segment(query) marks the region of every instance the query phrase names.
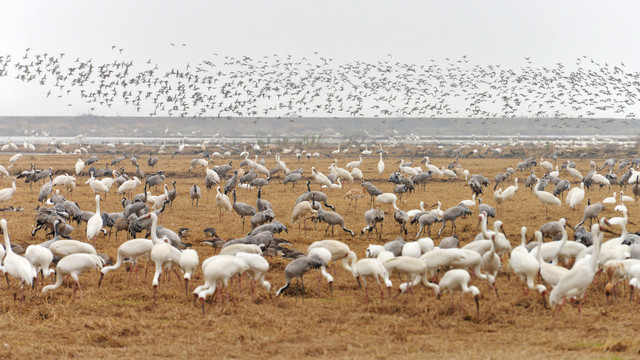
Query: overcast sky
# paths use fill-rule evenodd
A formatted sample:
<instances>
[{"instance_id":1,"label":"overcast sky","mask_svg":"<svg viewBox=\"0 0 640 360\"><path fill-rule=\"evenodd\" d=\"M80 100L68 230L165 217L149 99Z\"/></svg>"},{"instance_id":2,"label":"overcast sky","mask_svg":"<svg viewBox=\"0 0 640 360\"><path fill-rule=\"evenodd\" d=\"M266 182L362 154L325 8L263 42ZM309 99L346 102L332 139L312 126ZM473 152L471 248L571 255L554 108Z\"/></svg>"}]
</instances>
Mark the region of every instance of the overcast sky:
<instances>
[{"instance_id":1,"label":"overcast sky","mask_svg":"<svg viewBox=\"0 0 640 360\"><path fill-rule=\"evenodd\" d=\"M535 64L572 63L578 57L584 55L609 63L625 63L629 69L640 71L640 23L636 20L640 11L640 2L634 1L480 1L381 1L375 0L353 1L271 1L137 1L43 1L5 1L0 14L0 55L22 56L28 47L37 52L65 53L70 57L92 58L94 62L110 62L114 57L113 45L123 49L122 57L141 63L151 59L166 67L212 58L212 53L257 56L274 54L308 56L316 51L337 61L378 61L391 55L394 60L419 64L467 55L472 63L520 66L528 56ZM87 111L84 107L68 106L68 99L45 98L43 89L8 77L0 78L0 115L76 115ZM132 115L135 110L124 107L110 111L95 111L101 115Z\"/></svg>"}]
</instances>

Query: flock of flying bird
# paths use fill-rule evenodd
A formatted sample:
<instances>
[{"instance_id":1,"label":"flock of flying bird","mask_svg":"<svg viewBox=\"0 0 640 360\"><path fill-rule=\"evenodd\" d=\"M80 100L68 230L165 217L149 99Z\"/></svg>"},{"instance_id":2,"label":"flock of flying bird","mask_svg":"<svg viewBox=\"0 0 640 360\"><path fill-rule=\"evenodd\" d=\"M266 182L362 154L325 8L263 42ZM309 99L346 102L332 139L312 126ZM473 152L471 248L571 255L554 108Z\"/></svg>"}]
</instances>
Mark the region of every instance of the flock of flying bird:
<instances>
[{"instance_id":1,"label":"flock of flying bird","mask_svg":"<svg viewBox=\"0 0 640 360\"><path fill-rule=\"evenodd\" d=\"M200 264L205 282L193 290L194 302L199 298L203 311L206 298L226 289L233 277L246 273L255 281L269 294L272 286L264 279L270 265L264 255L281 255L293 259L283 271L287 282L274 293L280 295L290 290L292 279L297 278L304 294L303 275L317 268L332 289L335 274L326 271L329 265L341 260L344 268L363 284L368 305L366 278L372 278L380 286L381 302L393 285L389 277L395 272L405 276L408 281L397 286L400 292L410 291L420 284L430 288L438 295L443 292L460 292L462 313L462 296L467 292L475 298L478 312L480 289L472 285L469 270L497 296L497 279L500 271L511 271L518 275L528 289L539 292L546 307L546 295L559 312L567 300L577 300L580 304L597 271L603 270L610 281L605 288L607 295L616 294L615 284L625 277L635 290L640 280L640 236L628 232L626 226L629 222L627 204L636 200L622 193L629 185L636 198L640 195L638 160L608 159L600 167L592 160L590 172L582 176L571 159L557 166L543 159L528 158L494 177L494 197L498 210L480 201L491 181L481 174L470 174L457 160L437 168L427 156L418 164L402 161L390 174L380 149L377 173L366 177L371 180L387 180L396 184L392 192L384 193L375 185L365 179L361 170L362 156L340 168L335 159L326 175L312 166L311 177L306 180L307 191L298 197L292 210L291 224L312 220L327 223L324 236L337 225L354 238L356 232L348 228L324 189L342 188L342 183L359 182L361 186L345 192L344 197L352 202L370 195L371 208L364 213L365 226L360 233L380 232L386 217L382 207L388 207L403 236L387 243L369 245L363 260L344 242L328 238L313 242L304 253L290 248L288 242L274 236L289 229L276 218L271 204L261 197L262 190L280 173L285 187L304 180L302 167L291 171L278 152L275 156L276 167L267 169L265 159L244 151L236 168L232 161L210 168L210 156L195 157L190 163L189 172L204 168L204 187L216 187L215 203L221 219L225 212L235 211L242 218L244 234L245 217L250 217L251 229L246 236L227 241L216 238L215 228L204 229L213 238L205 242L220 249L220 253L201 262L197 252L182 242L181 236L188 228L176 232L158 225L158 219L167 206L172 207L177 194L174 180L172 195L156 156L149 152L147 163L150 174L144 175L135 156L125 153L105 163L117 167L127 158L136 169L136 174L127 174L122 166L119 170L93 167L99 160L95 155L75 163L76 176L90 174L86 184L95 194L95 212L85 211L53 189L57 185L74 191L76 177L64 174L53 177L53 169L37 170L34 165L13 177L12 187L0 190L0 203L7 204L17 190L17 177L31 184L44 181L37 200L46 204L37 210L34 234L41 228L49 228L54 235L53 239L27 247L22 257L12 246L7 223L3 218L0 223L4 236L4 248L0 247L1 271L22 283L16 295L22 299L25 286L35 286L38 273L44 278L55 276L55 282L42 288L43 294L60 288L68 274L83 297L78 275L92 269L101 268L99 287L108 273L128 262L132 267L129 274L136 273L139 260L147 257L156 265L152 285L155 298L161 275L179 267L184 272L185 292L189 290L189 281ZM488 230L490 217L496 217L520 188L519 184L532 188L532 193L546 206L561 206L563 193L568 190L565 201L572 210L581 204L590 187L620 184L620 203L615 195L584 207L584 218L574 229L574 240L568 240L566 219L545 223L534 235L536 242L526 243L526 226L521 229L521 243L513 249L500 220L493 222L493 230ZM466 184L473 193L472 198L447 209L427 209L422 202L419 209L401 211L403 193L416 191L434 178ZM128 232L131 238L118 247L115 263L108 266L109 257L96 251L95 240L101 233L110 234L114 227ZM458 217L470 215L477 206L481 232L463 247L456 234L455 222ZM115 183L124 210L114 213L100 212L100 199L107 196ZM258 187L256 207L237 201L236 190ZM442 238L437 246L429 236L432 224L443 223L437 235L441 236L448 222L452 223L451 236ZM86 242L70 239L72 220L86 223ZM606 204L615 204L622 217L598 218ZM531 176L502 190L501 183L531 169ZM623 235L603 241L611 226L620 226ZM284 148L283 155L294 155L299 163L305 154L300 149ZM190 190L192 205L202 197L200 187L195 183ZM406 241L410 224L420 227L414 241ZM581 185L570 188L571 182L560 177L567 173ZM154 196L150 189L162 186L164 193ZM0 176L10 177L9 171L0 165ZM591 231L579 226L591 220ZM556 184L552 192L544 191L548 184ZM144 180L144 192L134 194ZM566 265L574 261L570 268L559 265L560 259ZM544 175L539 178L534 174L539 168ZM146 229L149 237L137 237ZM312 186L321 185L321 190L310 190ZM364 149L364 155L373 155L371 150ZM557 241L544 242L546 236ZM56 259L55 270L50 268ZM335 150L328 156L338 155Z\"/></svg>"},{"instance_id":2,"label":"flock of flying bird","mask_svg":"<svg viewBox=\"0 0 640 360\"><path fill-rule=\"evenodd\" d=\"M41 86L47 97L58 97L69 106L78 106L85 101L91 112L115 106L124 107L150 116L215 117L296 117L300 116L401 117L511 118L516 117L549 118L595 118L602 116L636 118L640 72L629 70L625 65L602 64L585 56L577 58L575 64L558 63L548 66L535 66L528 57L524 66L513 68L497 65L474 65L465 56L460 59L447 59L442 63L431 60L423 64L402 63L388 59L383 61L338 63L317 53L312 56L299 58L291 56L267 55L261 58L225 56L216 54L211 58L179 68L164 69L151 59L140 64L126 58L126 52L113 46L114 61L102 62L89 58L72 57L63 53L37 52L28 48L23 55L8 54L0 56L0 77Z\"/></svg>"}]
</instances>

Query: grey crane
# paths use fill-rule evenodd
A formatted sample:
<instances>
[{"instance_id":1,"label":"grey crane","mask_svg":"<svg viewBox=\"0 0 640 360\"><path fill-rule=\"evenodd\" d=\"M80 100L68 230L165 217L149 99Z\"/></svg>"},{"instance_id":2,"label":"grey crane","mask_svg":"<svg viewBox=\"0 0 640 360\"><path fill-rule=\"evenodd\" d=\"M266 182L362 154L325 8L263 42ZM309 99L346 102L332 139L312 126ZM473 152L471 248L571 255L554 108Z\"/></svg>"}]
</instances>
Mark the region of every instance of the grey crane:
<instances>
[{"instance_id":1,"label":"grey crane","mask_svg":"<svg viewBox=\"0 0 640 360\"><path fill-rule=\"evenodd\" d=\"M382 232L382 228L384 217L384 212L378 207L376 208L367 210L364 214L364 219L367 224L368 225L361 230L361 235L368 231L370 233L375 229L377 234L381 236ZM380 232L376 227L377 223L380 223Z\"/></svg>"},{"instance_id":2,"label":"grey crane","mask_svg":"<svg viewBox=\"0 0 640 360\"><path fill-rule=\"evenodd\" d=\"M499 184L500 184L507 179L508 179L509 175L505 173L500 173L495 176L494 179L496 183L494 187L494 190L496 190Z\"/></svg>"},{"instance_id":3,"label":"grey crane","mask_svg":"<svg viewBox=\"0 0 640 360\"><path fill-rule=\"evenodd\" d=\"M97 162L98 161L98 157L94 156L92 156L85 160L85 166L87 166Z\"/></svg>"},{"instance_id":4,"label":"grey crane","mask_svg":"<svg viewBox=\"0 0 640 360\"><path fill-rule=\"evenodd\" d=\"M257 213L250 218L251 228L252 231L257 227L266 223L268 223L274 220L275 218L275 213L270 209L265 209L267 210L256 212Z\"/></svg>"},{"instance_id":5,"label":"grey crane","mask_svg":"<svg viewBox=\"0 0 640 360\"><path fill-rule=\"evenodd\" d=\"M219 166L215 166L213 169L219 176L222 179L226 179L227 177L227 172L232 169L232 163L231 159L228 163L228 164L221 165Z\"/></svg>"},{"instance_id":6,"label":"grey crane","mask_svg":"<svg viewBox=\"0 0 640 360\"><path fill-rule=\"evenodd\" d=\"M485 212L487 215L487 217L494 217L495 219L496 210L495 208L487 204L482 202L482 197L478 198L478 205L479 213Z\"/></svg>"},{"instance_id":7,"label":"grey crane","mask_svg":"<svg viewBox=\"0 0 640 360\"><path fill-rule=\"evenodd\" d=\"M425 190L427 181L431 178L431 172L430 170L428 171L424 171L415 176L412 181L415 185L420 186L421 186L423 190Z\"/></svg>"},{"instance_id":8,"label":"grey crane","mask_svg":"<svg viewBox=\"0 0 640 360\"><path fill-rule=\"evenodd\" d=\"M234 190L238 183L238 170L235 170L233 176L226 182L223 191L224 189L224 194L227 195L229 191Z\"/></svg>"},{"instance_id":9,"label":"grey crane","mask_svg":"<svg viewBox=\"0 0 640 360\"><path fill-rule=\"evenodd\" d=\"M483 194L482 185L478 179L476 178L470 178L467 184L471 189L473 194L477 196Z\"/></svg>"},{"instance_id":10,"label":"grey crane","mask_svg":"<svg viewBox=\"0 0 640 360\"><path fill-rule=\"evenodd\" d=\"M149 186L149 188L153 187L157 189L157 186L163 182L164 182L165 178L164 172L162 170L158 170L156 174L149 176L146 178L146 182Z\"/></svg>"},{"instance_id":11,"label":"grey crane","mask_svg":"<svg viewBox=\"0 0 640 360\"><path fill-rule=\"evenodd\" d=\"M39 192L38 199L38 201L44 203L52 192L53 186L53 181L51 173L49 176L50 180L50 181L44 184L41 188Z\"/></svg>"},{"instance_id":12,"label":"grey crane","mask_svg":"<svg viewBox=\"0 0 640 360\"><path fill-rule=\"evenodd\" d=\"M154 168L157 164L159 159L157 158L159 157L152 156L152 152L150 150L149 152L149 156L147 160L147 163L149 167ZM85 163L86 165L86 162Z\"/></svg>"},{"instance_id":13,"label":"grey crane","mask_svg":"<svg viewBox=\"0 0 640 360\"><path fill-rule=\"evenodd\" d=\"M237 214L242 218L243 224L242 232L244 232L245 216L252 216L256 214L256 209L252 206L248 204L240 202L237 202L236 193L235 189L234 191L233 189L233 200L232 207Z\"/></svg>"},{"instance_id":14,"label":"grey crane","mask_svg":"<svg viewBox=\"0 0 640 360\"><path fill-rule=\"evenodd\" d=\"M140 166L137 163L135 164L136 168L136 176L140 179L144 179L145 175L145 173L141 170Z\"/></svg>"},{"instance_id":15,"label":"grey crane","mask_svg":"<svg viewBox=\"0 0 640 360\"><path fill-rule=\"evenodd\" d=\"M261 212L267 210L272 209L272 206L270 202L261 198L261 188L258 189L258 194L256 202L256 207L258 212Z\"/></svg>"},{"instance_id":16,"label":"grey crane","mask_svg":"<svg viewBox=\"0 0 640 360\"><path fill-rule=\"evenodd\" d=\"M289 232L288 231L287 227L283 224L276 220L271 223L262 225L257 227L250 232L250 235L255 235L261 232L263 232L267 231L273 233L271 234L280 233L284 230L287 234Z\"/></svg>"},{"instance_id":17,"label":"grey crane","mask_svg":"<svg viewBox=\"0 0 640 360\"><path fill-rule=\"evenodd\" d=\"M298 168L298 169L292 171L284 177L283 184L292 183L292 189L295 189L295 185L302 177L303 172L302 168Z\"/></svg>"},{"instance_id":18,"label":"grey crane","mask_svg":"<svg viewBox=\"0 0 640 360\"><path fill-rule=\"evenodd\" d=\"M570 188L570 183L567 179L563 179L556 184L556 186L553 191L553 195L556 196L561 195Z\"/></svg>"},{"instance_id":19,"label":"grey crane","mask_svg":"<svg viewBox=\"0 0 640 360\"><path fill-rule=\"evenodd\" d=\"M345 226L343 217L339 214L335 212L331 211L326 211L320 208L316 216L318 220L324 222L328 224L327 229L326 227L324 235L326 239L328 229L331 227L333 237L334 233L334 226L338 225L346 232L350 232L351 236L355 236L355 232L349 229Z\"/></svg>"},{"instance_id":20,"label":"grey crane","mask_svg":"<svg viewBox=\"0 0 640 360\"><path fill-rule=\"evenodd\" d=\"M382 194L383 192L374 185L369 182L364 182L366 181L362 180L361 185L366 192L371 196L371 206L373 206L374 201L375 197L376 197Z\"/></svg>"},{"instance_id":21,"label":"grey crane","mask_svg":"<svg viewBox=\"0 0 640 360\"><path fill-rule=\"evenodd\" d=\"M420 228L417 234L416 233L416 237L419 237L423 230L426 225L428 233L428 236L430 236L430 226L434 224L435 223L440 221L437 216L436 214L429 212L424 214L419 217L418 222L420 226Z\"/></svg>"},{"instance_id":22,"label":"grey crane","mask_svg":"<svg viewBox=\"0 0 640 360\"><path fill-rule=\"evenodd\" d=\"M249 183L256 178L257 178L257 174L255 171L251 170L247 172L241 177L240 176L239 183L242 184Z\"/></svg>"},{"instance_id":23,"label":"grey crane","mask_svg":"<svg viewBox=\"0 0 640 360\"><path fill-rule=\"evenodd\" d=\"M533 190L533 186L536 184L538 179L533 170L532 170L531 174L526 178L525 179L523 183L525 186L526 187L530 188L531 192Z\"/></svg>"},{"instance_id":24,"label":"grey crane","mask_svg":"<svg viewBox=\"0 0 640 360\"><path fill-rule=\"evenodd\" d=\"M145 181L143 192L135 195L132 199L132 202L135 202L138 198L141 202L146 203L147 199L147 187L148 185Z\"/></svg>"},{"instance_id":25,"label":"grey crane","mask_svg":"<svg viewBox=\"0 0 640 360\"><path fill-rule=\"evenodd\" d=\"M328 266L321 258L313 256L304 256L294 260L286 266L284 271L286 279L285 285L276 291L276 296L279 296L282 292L290 287L291 281L294 278L298 278L304 295L304 290L303 275L307 272L312 269L316 269Z\"/></svg>"},{"instance_id":26,"label":"grey crane","mask_svg":"<svg viewBox=\"0 0 640 360\"><path fill-rule=\"evenodd\" d=\"M134 166L138 167L139 165L136 157L135 156L131 156L130 159L131 164Z\"/></svg>"},{"instance_id":27,"label":"grey crane","mask_svg":"<svg viewBox=\"0 0 640 360\"><path fill-rule=\"evenodd\" d=\"M590 199L588 199L588 206L585 206L583 219L575 226L578 227L581 225L588 219L590 220L590 225L592 225L594 219L595 220L597 221L598 216L601 211L605 209L605 206L601 203L600 202L593 204L590 203Z\"/></svg>"},{"instance_id":28,"label":"grey crane","mask_svg":"<svg viewBox=\"0 0 640 360\"><path fill-rule=\"evenodd\" d=\"M315 201L323 203L325 207L335 210L335 207L327 202L328 198L326 194L320 191L310 191L310 181L307 181L307 191L298 197L295 204L297 204L303 201L307 201L312 200L312 196L315 200Z\"/></svg>"},{"instance_id":29,"label":"grey crane","mask_svg":"<svg viewBox=\"0 0 640 360\"><path fill-rule=\"evenodd\" d=\"M123 160L127 158L127 154L125 153L123 153L123 155L119 157L114 158L111 162L111 166L116 165L123 161Z\"/></svg>"},{"instance_id":30,"label":"grey crane","mask_svg":"<svg viewBox=\"0 0 640 360\"><path fill-rule=\"evenodd\" d=\"M250 183L251 186L256 187L259 189L263 189L261 188L265 186L270 184L269 183L271 177L265 178L260 178L256 177L258 178L253 179Z\"/></svg>"},{"instance_id":31,"label":"grey crane","mask_svg":"<svg viewBox=\"0 0 640 360\"><path fill-rule=\"evenodd\" d=\"M402 255L402 250L404 246L406 243L403 237L397 237L397 238L384 244L383 243L383 248L387 251L391 252L392 253L397 257Z\"/></svg>"},{"instance_id":32,"label":"grey crane","mask_svg":"<svg viewBox=\"0 0 640 360\"><path fill-rule=\"evenodd\" d=\"M195 199L196 203L196 208L199 204L199 201L202 196L202 194L200 189L195 183L192 188L190 190L190 196L192 205L193 207L193 202ZM174 183L175 185L175 180Z\"/></svg>"},{"instance_id":33,"label":"grey crane","mask_svg":"<svg viewBox=\"0 0 640 360\"><path fill-rule=\"evenodd\" d=\"M394 219L401 227L401 234L403 231L405 236L406 236L408 232L406 228L406 224L410 222L409 216L406 211L401 210L397 210L394 214Z\"/></svg>"},{"instance_id":34,"label":"grey crane","mask_svg":"<svg viewBox=\"0 0 640 360\"><path fill-rule=\"evenodd\" d=\"M548 222L542 225L539 230L543 235L543 237L548 237L555 240L559 240L562 235L562 230L564 226L563 224L567 225L575 231L575 229L568 223L566 217L563 221L554 221Z\"/></svg>"},{"instance_id":35,"label":"grey crane","mask_svg":"<svg viewBox=\"0 0 640 360\"><path fill-rule=\"evenodd\" d=\"M170 207L172 210L172 205L174 200L176 199L177 193L176 185L176 181L174 179L173 183L172 181L173 189L168 191L167 201L168 199L170 203ZM202 196L199 188L194 183L194 186L196 186L198 190L198 194L200 194L198 200ZM194 199L192 194L192 204Z\"/></svg>"},{"instance_id":36,"label":"grey crane","mask_svg":"<svg viewBox=\"0 0 640 360\"><path fill-rule=\"evenodd\" d=\"M456 230L455 221L458 217L462 216L471 215L471 212L468 207L463 204L458 205L445 210L441 220L443 224L442 228L437 232L439 237L446 226L447 222L451 221L452 227L452 235Z\"/></svg>"},{"instance_id":37,"label":"grey crane","mask_svg":"<svg viewBox=\"0 0 640 360\"><path fill-rule=\"evenodd\" d=\"M443 238L438 245L440 249L457 248L458 248L459 244L459 240L458 236L454 234L454 235L447 237Z\"/></svg>"}]
</instances>

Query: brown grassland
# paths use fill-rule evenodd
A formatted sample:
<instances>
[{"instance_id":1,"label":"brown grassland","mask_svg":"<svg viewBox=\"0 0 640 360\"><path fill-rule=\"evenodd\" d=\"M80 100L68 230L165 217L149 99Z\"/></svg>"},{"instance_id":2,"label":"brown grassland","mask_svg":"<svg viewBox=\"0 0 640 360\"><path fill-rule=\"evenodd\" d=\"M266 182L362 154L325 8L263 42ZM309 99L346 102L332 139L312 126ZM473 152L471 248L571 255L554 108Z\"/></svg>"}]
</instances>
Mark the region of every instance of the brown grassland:
<instances>
[{"instance_id":1,"label":"brown grassland","mask_svg":"<svg viewBox=\"0 0 640 360\"><path fill-rule=\"evenodd\" d=\"M324 281L319 288L315 269L305 276L307 291L304 297L284 296L276 298L273 294L285 281L283 270L289 260L270 257L271 268L266 277L273 287L270 296L257 286L256 301L252 302L245 281L240 292L237 280L230 285L231 302L219 300L206 304L204 316L199 306L193 306L191 293L187 297L175 276L161 282L157 300L153 302L152 273L130 282L124 267L109 273L98 289L99 271L86 272L79 277L84 288L84 304L71 298L71 286L65 286L44 296L39 290L27 290L25 302L13 302L18 283L13 278L9 289L2 280L0 291L0 359L51 358L475 358L637 358L640 354L638 303L630 304L628 285L620 286L617 303L607 304L604 294L604 278L600 275L589 289L581 319L574 304L565 306L552 330L546 331L552 316L535 291L524 295L522 285L516 276L507 277L506 260L498 279L499 299L475 277L471 280L482 292L479 316L470 297L465 297L463 317L453 309L448 295L437 300L432 291L419 285L414 296L404 294L383 303L374 295L369 306L352 275L339 265L332 295ZM158 166L168 174L166 183L176 179L179 194L176 202L161 215L159 224L175 230L183 226L192 229L185 241L193 244L202 260L214 254L213 248L201 244L204 227L214 226L223 239L241 238L241 220L235 213L228 213L220 220L214 203L215 191L204 190L203 171L187 172L192 155L181 155L172 160L162 155ZM512 245L520 243L520 226L527 225L529 239L540 224L566 216L573 225L581 219L583 211L572 211L566 206L549 209L550 219L545 218L544 207L528 189L521 185L515 196L495 217L502 220ZM355 182L340 189L325 190L348 227L358 234L354 237L336 228L334 238L346 243L362 258L369 243L381 244L399 235L399 227L387 212L382 239L359 234L364 225L363 213L369 204L368 195L357 203L357 211L346 212L345 192L360 185ZM265 188L263 197L271 202L278 219L290 228L280 236L290 241L292 247L304 251L311 242L325 238L322 223L315 231L311 222L301 234L290 220L295 198L306 190L301 180L294 191L283 183L281 175ZM46 240L43 231L32 237L39 184L30 189L24 182L18 181L18 191L8 205L25 207L23 212L5 212L12 241L25 246ZM425 189L404 197L400 209L416 209L421 200L430 205L439 200L445 209L471 197L471 191L464 180L444 181L433 179ZM26 154L18 163L18 170L27 169L30 163L72 173L77 156L39 156ZM516 159L461 159L460 164L472 173L482 173L489 178L520 161ZM386 181L399 158L386 159L386 171L381 178L376 172L377 157L368 157L361 167L366 180L371 180L385 192L391 192L392 184ZM67 196L86 210L95 211L86 173L77 178L77 191ZM302 167L309 178L311 165L326 173L331 159L324 157L298 162L295 157L285 156L288 168ZM476 206L471 217L457 221L457 231L464 245L478 232ZM114 260L117 247L126 235L122 232L117 243L100 236L96 244L98 251L109 254ZM101 209L108 212L121 211L121 205L114 187ZM204 195L198 208L190 206L189 187L195 183L203 189ZM591 189L586 197L598 202L619 189ZM257 191L238 190L238 201L255 204ZM86 240L84 224L76 228L72 238ZM189 290L204 282L199 268ZM485 202L494 205L492 184L486 190ZM402 279L395 273L392 277L395 294ZM435 243L439 243L438 224L430 231ZM585 174L589 165L587 160L578 163L578 169ZM437 166L447 165L452 159L432 159ZM139 155L143 170L149 172L145 155ZM113 155L100 155L100 168ZM128 159L122 163L130 174L134 169ZM631 220L636 219L637 205L631 204ZM415 239L416 229L410 228L407 240ZM605 216L617 216L609 205ZM370 282L371 295L377 293L376 285ZM342 167L355 157L340 159ZM275 164L271 155L267 160L267 168ZM448 235L452 232L449 224L442 235ZM515 174L523 180L529 172ZM236 167L240 161L237 156L232 158ZM11 184L4 178L3 188ZM503 187L513 184L512 177Z\"/></svg>"}]
</instances>

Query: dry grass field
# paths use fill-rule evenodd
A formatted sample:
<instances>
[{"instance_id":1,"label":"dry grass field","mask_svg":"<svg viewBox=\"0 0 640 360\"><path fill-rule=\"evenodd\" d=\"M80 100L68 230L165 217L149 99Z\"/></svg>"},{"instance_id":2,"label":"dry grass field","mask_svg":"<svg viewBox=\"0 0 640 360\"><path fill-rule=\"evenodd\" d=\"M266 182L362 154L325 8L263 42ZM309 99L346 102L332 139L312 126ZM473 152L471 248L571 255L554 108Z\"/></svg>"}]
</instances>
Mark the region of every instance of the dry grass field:
<instances>
[{"instance_id":1,"label":"dry grass field","mask_svg":"<svg viewBox=\"0 0 640 360\"><path fill-rule=\"evenodd\" d=\"M152 272L130 282L124 267L109 273L98 289L99 271L84 273L80 277L84 290L84 304L71 298L72 288L66 286L44 296L39 290L28 290L24 302L13 302L18 283L13 278L9 289L3 279L0 285L0 359L73 358L378 358L637 358L640 354L638 303L630 304L626 282L616 303L607 304L604 293L604 279L600 273L589 290L581 319L575 306L566 305L552 330L546 331L552 312L545 308L538 293L523 294L523 286L515 276L507 276L508 270L503 270L498 277L499 299L475 277L471 280L482 292L479 316L470 296L466 296L463 316L453 309L448 295L438 300L430 289L418 286L413 297L407 293L380 303L375 284L370 284L372 302L367 307L364 294L352 276L339 265L332 295L325 281L319 286L315 269L305 276L306 293L304 297L284 296L276 298L273 293L286 282L283 272L288 260L270 257L271 268L266 276L272 287L271 295L256 287L256 299L253 303L245 280L240 291L237 280L230 287L231 302L216 300L206 304L204 316L199 306L192 306L192 294L185 296L184 287L174 276L161 282L157 300L153 301ZM167 173L167 184L176 179L179 194L176 202L160 216L160 225L176 230L182 226L192 229L184 241L192 244L202 260L214 254L212 247L201 244L204 228L213 226L224 240L243 236L240 218L234 213L226 214L221 222L214 202L215 190L205 191L202 168L188 174L189 162L194 156L183 155L171 160L169 156L162 156L158 166ZM567 206L549 209L549 220L545 218L544 207L530 191L521 185L514 198L506 203L496 217L501 220L513 246L520 242L520 226L528 226L530 238L541 224L565 216L573 225L581 219L582 211L571 211ZM354 182L341 189L325 190L336 210L344 216L347 227L357 232L355 238L337 228L334 238L346 243L362 258L369 243L381 244L399 235L399 227L387 212L381 241L374 235L361 235L360 231L365 225L363 214L369 203L368 195L358 203L357 211L346 212L345 192L360 185ZM298 235L297 225L289 223L295 198L306 190L301 181L294 191L283 183L280 174L263 192L263 197L271 202L278 219L290 228L279 236L291 241L292 247L304 251L312 241L324 239L322 223L317 230L307 221L308 230ZM18 192L7 205L24 207L24 211L0 213L8 222L12 241L25 246L46 240L43 231L32 237L39 184L30 190L28 184L18 181ZM430 205L440 200L445 209L471 197L471 191L464 180L446 182L434 178L425 189L404 197L400 209L417 209L420 201ZM519 161L514 159L461 159L460 164L472 173L481 173L490 178ZM27 169L30 163L72 173L77 156L24 156L18 163L18 170ZM361 168L365 177L387 193L394 187L387 180L398 158L387 159L383 178L376 173L377 157L366 158ZM78 188L68 198L77 202L85 210L96 211L85 173L77 178ZM294 156L282 157L290 169L301 166L308 178L312 165L327 174L330 159L325 157L297 162ZM472 216L457 221L457 232L464 245L478 233L476 206ZM116 248L126 235L122 231L119 243L99 237L95 247L115 259ZM100 209L111 212L122 210L114 187ZM188 193L192 184L198 184L205 194L198 207L192 207ZM586 198L598 201L620 190L616 187L588 191ZM255 204L257 191L238 190L238 201ZM86 240L84 224L76 228L72 238ZM485 202L494 206L493 183L486 190ZM199 268L189 290L204 282ZM393 274L394 296L403 279ZM447 165L451 159L431 159L436 166ZM112 159L113 155L100 155L99 167ZM578 162L578 169L585 174L588 169L588 161ZM637 218L637 204L629 205L632 220ZM145 155L139 155L143 170L149 172ZM123 164L128 173L134 173L131 163L126 159ZM430 231L435 243L441 240L435 236L440 224ZM415 239L416 229L410 228L407 240ZM604 215L617 216L610 205ZM273 157L268 157L267 168L274 165ZM529 172L515 174L523 180ZM452 230L448 225L443 234L448 236ZM352 156L339 161L343 167ZM233 157L235 167L241 161ZM5 178L2 187L10 186ZM512 178L503 187L513 184Z\"/></svg>"}]
</instances>

